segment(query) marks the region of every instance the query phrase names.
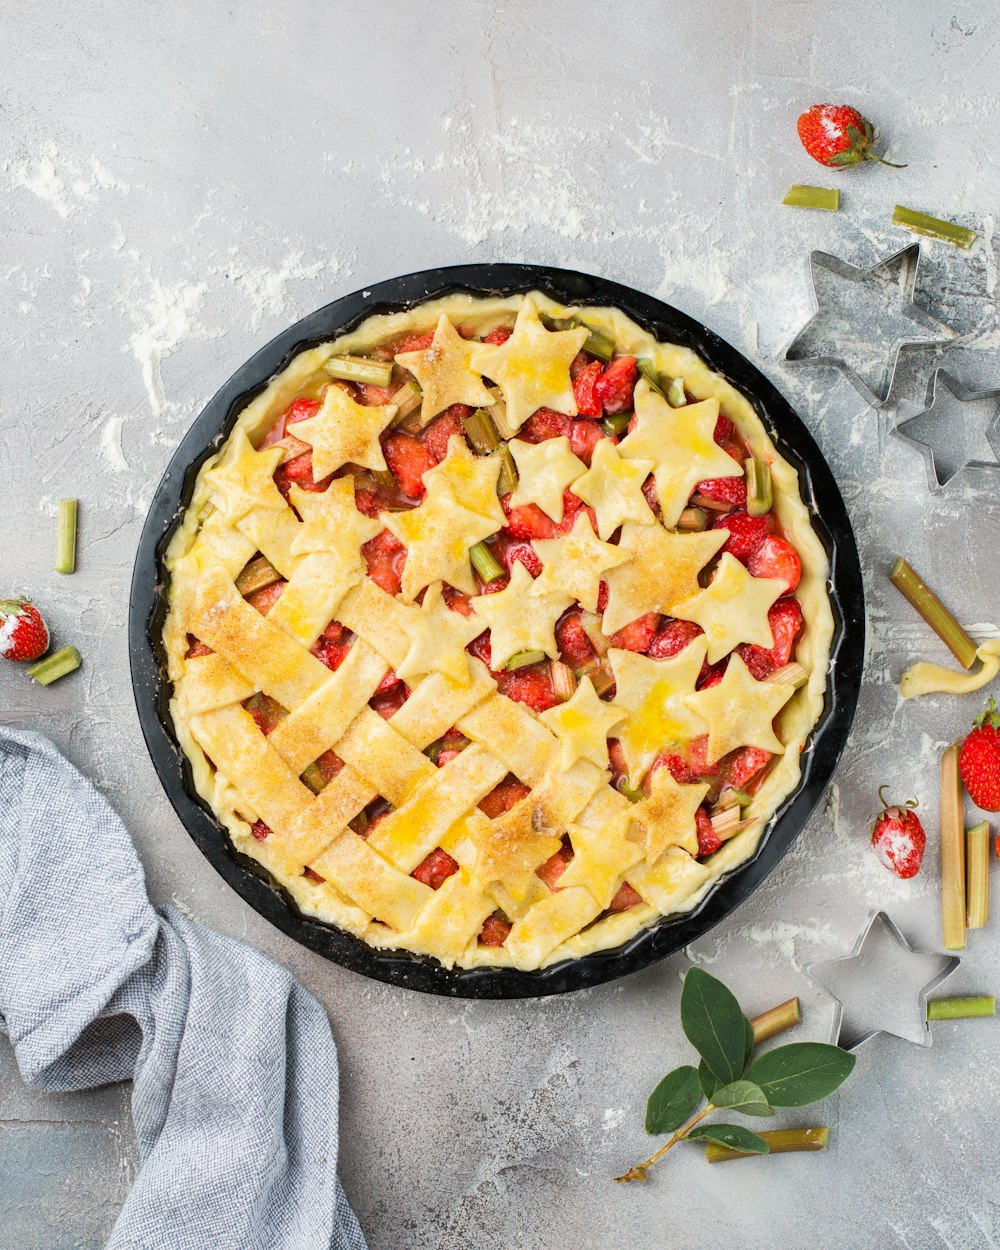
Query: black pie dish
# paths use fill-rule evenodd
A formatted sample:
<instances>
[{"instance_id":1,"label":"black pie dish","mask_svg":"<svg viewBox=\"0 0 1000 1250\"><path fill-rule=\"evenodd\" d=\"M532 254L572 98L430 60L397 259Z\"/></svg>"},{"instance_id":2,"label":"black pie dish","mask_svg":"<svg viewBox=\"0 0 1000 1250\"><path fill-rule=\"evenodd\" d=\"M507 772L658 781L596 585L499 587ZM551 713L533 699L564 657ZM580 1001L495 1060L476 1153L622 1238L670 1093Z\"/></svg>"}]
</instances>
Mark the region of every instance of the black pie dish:
<instances>
[{"instance_id":1,"label":"black pie dish","mask_svg":"<svg viewBox=\"0 0 1000 1250\"><path fill-rule=\"evenodd\" d=\"M843 500L830 470L804 424L768 379L728 343L687 315L647 295L599 277L542 266L501 264L457 266L404 275L337 299L282 332L241 367L208 403L175 452L153 497L138 546L131 589L129 628L131 672L139 719L155 769L181 822L212 865L255 910L294 939L341 965L374 979L420 991L454 997L498 999L543 996L591 987L641 969L703 936L752 894L789 850L829 784L850 731L861 685L865 639L863 587L857 547ZM234 849L226 831L194 790L190 768L176 741L168 708L170 693L161 638L169 582L162 555L190 500L200 465L226 439L239 412L296 353L352 329L372 313L395 311L455 291L507 295L539 289L561 303L618 307L657 338L689 347L745 395L757 411L782 455L798 470L801 490L831 564L830 587L835 626L824 711L803 751L801 781L771 819L754 856L721 878L692 913L660 919L619 947L529 973L507 968L446 969L430 957L376 950L351 934L304 916L262 867Z\"/></svg>"}]
</instances>

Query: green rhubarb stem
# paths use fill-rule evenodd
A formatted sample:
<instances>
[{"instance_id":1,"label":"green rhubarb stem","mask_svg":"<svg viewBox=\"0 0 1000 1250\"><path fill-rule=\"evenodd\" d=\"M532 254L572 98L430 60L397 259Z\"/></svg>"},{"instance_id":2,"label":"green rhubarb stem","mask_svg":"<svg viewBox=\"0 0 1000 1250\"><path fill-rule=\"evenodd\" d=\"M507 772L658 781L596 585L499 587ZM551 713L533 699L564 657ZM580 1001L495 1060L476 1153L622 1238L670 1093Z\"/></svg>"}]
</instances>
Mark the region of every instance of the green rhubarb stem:
<instances>
[{"instance_id":1,"label":"green rhubarb stem","mask_svg":"<svg viewBox=\"0 0 1000 1250\"><path fill-rule=\"evenodd\" d=\"M537 650L525 650L514 654L507 661L505 667L507 670L512 671L541 662L546 659L545 651Z\"/></svg>"},{"instance_id":2,"label":"green rhubarb stem","mask_svg":"<svg viewBox=\"0 0 1000 1250\"><path fill-rule=\"evenodd\" d=\"M687 401L683 379L679 378L673 378L669 384L666 393L666 397L669 404L675 408L686 405Z\"/></svg>"},{"instance_id":3,"label":"green rhubarb stem","mask_svg":"<svg viewBox=\"0 0 1000 1250\"><path fill-rule=\"evenodd\" d=\"M497 448L500 442L496 428L488 413L482 409L477 409L461 420L467 437L473 448L478 454L487 454Z\"/></svg>"},{"instance_id":4,"label":"green rhubarb stem","mask_svg":"<svg viewBox=\"0 0 1000 1250\"><path fill-rule=\"evenodd\" d=\"M72 645L68 645L30 667L26 670L29 677L46 686L80 667L82 661L78 649Z\"/></svg>"},{"instance_id":5,"label":"green rhubarb stem","mask_svg":"<svg viewBox=\"0 0 1000 1250\"><path fill-rule=\"evenodd\" d=\"M262 554L253 558L244 568L236 578L235 584L240 594L245 597L281 580L281 575Z\"/></svg>"},{"instance_id":6,"label":"green rhubarb stem","mask_svg":"<svg viewBox=\"0 0 1000 1250\"><path fill-rule=\"evenodd\" d=\"M325 372L333 378L369 384L385 388L390 385L393 368L393 361L382 362L361 357L343 356L330 358L324 365Z\"/></svg>"},{"instance_id":7,"label":"green rhubarb stem","mask_svg":"<svg viewBox=\"0 0 1000 1250\"><path fill-rule=\"evenodd\" d=\"M798 997L793 997L750 1020L754 1034L754 1045L758 1044L801 1022L801 1011Z\"/></svg>"},{"instance_id":8,"label":"green rhubarb stem","mask_svg":"<svg viewBox=\"0 0 1000 1250\"><path fill-rule=\"evenodd\" d=\"M946 645L964 669L970 669L977 657L977 650L974 642L950 612L904 558L898 557L890 573L890 581Z\"/></svg>"},{"instance_id":9,"label":"green rhubarb stem","mask_svg":"<svg viewBox=\"0 0 1000 1250\"><path fill-rule=\"evenodd\" d=\"M979 996L960 997L930 1000L927 1004L927 1021L994 1017L996 1013L996 1004L994 995L983 995Z\"/></svg>"},{"instance_id":10,"label":"green rhubarb stem","mask_svg":"<svg viewBox=\"0 0 1000 1250\"><path fill-rule=\"evenodd\" d=\"M657 393L664 396L664 391L661 384L659 374L652 360L647 357L637 359L637 368L639 373Z\"/></svg>"},{"instance_id":11,"label":"green rhubarb stem","mask_svg":"<svg viewBox=\"0 0 1000 1250\"><path fill-rule=\"evenodd\" d=\"M771 510L773 502L771 474L769 465L764 461L754 458L749 458L744 462L747 491L747 510L750 516L757 517L763 516Z\"/></svg>"},{"instance_id":12,"label":"green rhubarb stem","mask_svg":"<svg viewBox=\"0 0 1000 1250\"><path fill-rule=\"evenodd\" d=\"M589 334L583 345L584 351L606 363L610 362L614 354L615 342L600 331L588 326Z\"/></svg>"},{"instance_id":13,"label":"green rhubarb stem","mask_svg":"<svg viewBox=\"0 0 1000 1250\"><path fill-rule=\"evenodd\" d=\"M978 238L976 231L897 204L892 215L892 224L902 227L916 234L949 242L961 249L968 250Z\"/></svg>"},{"instance_id":14,"label":"green rhubarb stem","mask_svg":"<svg viewBox=\"0 0 1000 1250\"><path fill-rule=\"evenodd\" d=\"M940 848L942 895L943 946L949 950L965 949L966 943L966 915L963 801L962 785L959 767L959 746L953 743L943 752L941 764L940 805Z\"/></svg>"},{"instance_id":15,"label":"green rhubarb stem","mask_svg":"<svg viewBox=\"0 0 1000 1250\"><path fill-rule=\"evenodd\" d=\"M710 1101L705 1107L672 1135L668 1141L644 1162L634 1166L625 1174L615 1178L618 1183L629 1183L633 1181L645 1181L647 1170L679 1142L683 1140L692 1128L706 1116L716 1109Z\"/></svg>"},{"instance_id":16,"label":"green rhubarb stem","mask_svg":"<svg viewBox=\"0 0 1000 1250\"><path fill-rule=\"evenodd\" d=\"M62 574L73 574L76 566L76 548L78 503L76 499L63 499L59 501L58 510L57 551L56 557L55 571Z\"/></svg>"},{"instance_id":17,"label":"green rhubarb stem","mask_svg":"<svg viewBox=\"0 0 1000 1250\"><path fill-rule=\"evenodd\" d=\"M989 906L989 855L990 827L987 822L982 822L966 831L966 928L975 929L985 927L988 920Z\"/></svg>"},{"instance_id":18,"label":"green rhubarb stem","mask_svg":"<svg viewBox=\"0 0 1000 1250\"><path fill-rule=\"evenodd\" d=\"M613 415L604 419L601 423L601 427L608 436L612 436L624 434L627 430L632 418L633 413L627 412Z\"/></svg>"},{"instance_id":19,"label":"green rhubarb stem","mask_svg":"<svg viewBox=\"0 0 1000 1250\"><path fill-rule=\"evenodd\" d=\"M829 1139L829 1128L825 1126L818 1127L764 1131L758 1135L768 1143L768 1154L824 1150L827 1146ZM753 1155L709 1142L706 1152L706 1159L710 1164L726 1160L767 1156Z\"/></svg>"},{"instance_id":20,"label":"green rhubarb stem","mask_svg":"<svg viewBox=\"0 0 1000 1250\"><path fill-rule=\"evenodd\" d=\"M473 567L486 585L504 576L506 571L484 541L479 541L468 551Z\"/></svg>"},{"instance_id":21,"label":"green rhubarb stem","mask_svg":"<svg viewBox=\"0 0 1000 1250\"><path fill-rule=\"evenodd\" d=\"M392 396L390 402L398 408L392 424L399 425L414 413L422 405L422 393L418 384L411 380L398 389Z\"/></svg>"},{"instance_id":22,"label":"green rhubarb stem","mask_svg":"<svg viewBox=\"0 0 1000 1250\"><path fill-rule=\"evenodd\" d=\"M792 184L782 201L782 205L811 209L819 209L829 211L838 211L840 206L840 190L805 184Z\"/></svg>"},{"instance_id":23,"label":"green rhubarb stem","mask_svg":"<svg viewBox=\"0 0 1000 1250\"><path fill-rule=\"evenodd\" d=\"M500 460L500 471L497 481L497 495L502 497L512 492L518 484L519 477L515 461L507 443L501 443L498 448L497 453Z\"/></svg>"}]
</instances>

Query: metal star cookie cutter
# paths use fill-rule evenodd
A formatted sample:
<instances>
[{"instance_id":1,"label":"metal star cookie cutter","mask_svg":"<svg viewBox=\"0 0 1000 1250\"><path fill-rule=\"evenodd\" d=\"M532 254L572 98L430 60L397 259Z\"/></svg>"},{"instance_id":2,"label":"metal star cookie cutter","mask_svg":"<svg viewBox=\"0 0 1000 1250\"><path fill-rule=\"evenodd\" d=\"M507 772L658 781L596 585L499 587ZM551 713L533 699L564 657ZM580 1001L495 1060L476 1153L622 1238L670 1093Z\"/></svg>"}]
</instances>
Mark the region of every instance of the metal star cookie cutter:
<instances>
[{"instance_id":1,"label":"metal star cookie cutter","mask_svg":"<svg viewBox=\"0 0 1000 1250\"><path fill-rule=\"evenodd\" d=\"M958 956L914 949L885 911L870 913L850 954L836 959L812 963L804 971L834 999L836 1008L831 1041L853 1052L879 1033L887 1033L923 1047L933 1044L927 1017L927 999L957 968L961 962Z\"/></svg>"},{"instance_id":2,"label":"metal star cookie cutter","mask_svg":"<svg viewBox=\"0 0 1000 1250\"><path fill-rule=\"evenodd\" d=\"M951 374L943 369L936 369L928 383L924 410L897 424L891 432L894 436L919 448L926 464L929 488L933 494L944 488L951 479L970 469L992 472L1000 470L1000 389L977 391L968 390ZM961 409L965 404L980 405L992 411L983 428L967 418ZM976 459L976 453L992 452L993 460ZM937 436L946 430L944 441Z\"/></svg>"},{"instance_id":3,"label":"metal star cookie cutter","mask_svg":"<svg viewBox=\"0 0 1000 1250\"><path fill-rule=\"evenodd\" d=\"M823 365L839 369L872 407L883 407L890 397L901 352L942 347L960 337L959 331L935 318L914 300L921 253L919 243L913 243L864 270L828 253L813 250L808 261L816 310L783 353L783 360L792 365ZM843 310L844 283L850 291L850 313ZM840 308L833 293L840 292ZM914 333L916 326L924 333Z\"/></svg>"}]
</instances>

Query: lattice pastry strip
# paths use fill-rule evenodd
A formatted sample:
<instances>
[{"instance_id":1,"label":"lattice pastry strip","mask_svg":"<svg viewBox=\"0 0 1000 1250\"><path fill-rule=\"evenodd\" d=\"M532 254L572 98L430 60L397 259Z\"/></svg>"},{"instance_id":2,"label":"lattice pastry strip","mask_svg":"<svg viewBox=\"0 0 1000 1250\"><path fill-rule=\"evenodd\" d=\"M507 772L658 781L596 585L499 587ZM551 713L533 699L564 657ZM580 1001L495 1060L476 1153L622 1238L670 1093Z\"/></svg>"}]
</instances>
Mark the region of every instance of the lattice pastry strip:
<instances>
[{"instance_id":1,"label":"lattice pastry strip","mask_svg":"<svg viewBox=\"0 0 1000 1250\"><path fill-rule=\"evenodd\" d=\"M711 867L695 859L686 851L677 845L669 848L652 867L640 862L626 874L626 881L648 902L665 914L675 909L680 902L691 897L711 874Z\"/></svg>"},{"instance_id":2,"label":"lattice pastry strip","mask_svg":"<svg viewBox=\"0 0 1000 1250\"><path fill-rule=\"evenodd\" d=\"M394 867L363 839L350 830L337 837L315 861L313 867L323 877L330 880L352 899L369 910L373 916L401 932L411 927L422 909L431 900L434 890Z\"/></svg>"},{"instance_id":3,"label":"lattice pastry strip","mask_svg":"<svg viewBox=\"0 0 1000 1250\"><path fill-rule=\"evenodd\" d=\"M602 909L589 890L581 886L571 886L555 891L542 899L515 923L505 943L505 947L516 967L527 970L539 966L543 960L565 940L571 937L596 918Z\"/></svg>"},{"instance_id":4,"label":"lattice pastry strip","mask_svg":"<svg viewBox=\"0 0 1000 1250\"><path fill-rule=\"evenodd\" d=\"M412 927L400 937L399 946L431 953L447 966L452 966L476 940L485 920L495 910L495 900L474 887L469 870L461 866L457 872L445 880L421 910Z\"/></svg>"},{"instance_id":5,"label":"lattice pastry strip","mask_svg":"<svg viewBox=\"0 0 1000 1250\"><path fill-rule=\"evenodd\" d=\"M223 656L214 653L186 658L184 672L175 685L178 710L183 719L236 703L240 703L255 692L255 685L235 670Z\"/></svg>"},{"instance_id":6,"label":"lattice pastry strip","mask_svg":"<svg viewBox=\"0 0 1000 1250\"><path fill-rule=\"evenodd\" d=\"M292 509L286 506L281 513L261 509L255 510L241 520L237 527L252 545L255 551L260 551L274 568L286 579L292 576L301 557L294 554L293 546L299 534L301 526Z\"/></svg>"}]
</instances>

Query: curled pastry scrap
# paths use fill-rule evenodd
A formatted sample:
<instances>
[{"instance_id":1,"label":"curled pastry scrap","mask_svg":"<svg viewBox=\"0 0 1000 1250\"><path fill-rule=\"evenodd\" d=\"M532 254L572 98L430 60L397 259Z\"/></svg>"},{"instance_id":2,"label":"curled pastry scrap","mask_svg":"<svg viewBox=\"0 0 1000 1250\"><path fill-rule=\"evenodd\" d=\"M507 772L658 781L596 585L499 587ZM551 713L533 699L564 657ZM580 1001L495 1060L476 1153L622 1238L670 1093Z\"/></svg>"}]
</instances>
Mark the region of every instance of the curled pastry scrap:
<instances>
[{"instance_id":1,"label":"curled pastry scrap","mask_svg":"<svg viewBox=\"0 0 1000 1250\"><path fill-rule=\"evenodd\" d=\"M931 693L944 693L963 694L979 690L995 678L1000 671L1000 639L992 639L977 647L976 656L982 665L977 672L960 672L936 664L920 661L911 664L902 675L899 688L901 697L907 699Z\"/></svg>"}]
</instances>

